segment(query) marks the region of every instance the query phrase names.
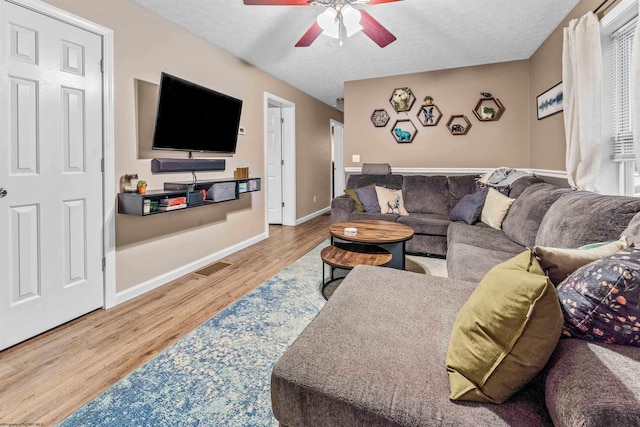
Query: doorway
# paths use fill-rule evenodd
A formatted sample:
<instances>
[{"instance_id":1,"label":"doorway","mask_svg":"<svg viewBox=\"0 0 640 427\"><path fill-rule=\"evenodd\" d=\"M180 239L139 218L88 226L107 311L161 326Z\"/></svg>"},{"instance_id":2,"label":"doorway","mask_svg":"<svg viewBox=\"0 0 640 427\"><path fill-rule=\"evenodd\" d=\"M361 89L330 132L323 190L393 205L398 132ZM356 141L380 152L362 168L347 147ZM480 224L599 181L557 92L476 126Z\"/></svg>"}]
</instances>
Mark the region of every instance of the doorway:
<instances>
[{"instance_id":1,"label":"doorway","mask_svg":"<svg viewBox=\"0 0 640 427\"><path fill-rule=\"evenodd\" d=\"M268 224L296 225L296 191L295 134L295 104L277 96L265 92L264 102L265 144L266 198L265 228L268 234Z\"/></svg>"},{"instance_id":2,"label":"doorway","mask_svg":"<svg viewBox=\"0 0 640 427\"><path fill-rule=\"evenodd\" d=\"M330 120L331 132L332 154L332 199L343 194L344 194L345 182L344 151L344 124L332 119Z\"/></svg>"}]
</instances>

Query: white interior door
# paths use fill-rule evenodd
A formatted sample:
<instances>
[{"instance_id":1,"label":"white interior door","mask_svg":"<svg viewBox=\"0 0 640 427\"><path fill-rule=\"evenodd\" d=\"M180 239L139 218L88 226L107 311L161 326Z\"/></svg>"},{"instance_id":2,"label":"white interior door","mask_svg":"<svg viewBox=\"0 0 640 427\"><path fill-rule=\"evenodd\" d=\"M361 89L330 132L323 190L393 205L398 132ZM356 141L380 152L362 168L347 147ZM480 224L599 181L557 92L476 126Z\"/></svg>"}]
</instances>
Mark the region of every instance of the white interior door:
<instances>
[{"instance_id":1,"label":"white interior door","mask_svg":"<svg viewBox=\"0 0 640 427\"><path fill-rule=\"evenodd\" d=\"M333 198L344 194L345 185L344 138L344 127L343 123L332 120L331 121L333 162L333 187L334 191Z\"/></svg>"},{"instance_id":2,"label":"white interior door","mask_svg":"<svg viewBox=\"0 0 640 427\"><path fill-rule=\"evenodd\" d=\"M282 139L282 107L268 107L267 122L267 170L268 224L283 224L283 162Z\"/></svg>"},{"instance_id":3,"label":"white interior door","mask_svg":"<svg viewBox=\"0 0 640 427\"><path fill-rule=\"evenodd\" d=\"M102 41L100 36L3 0L0 0L0 101L0 186L6 190L6 196L0 199L0 272L0 350L103 306L104 296L102 229L102 78L101 73Z\"/></svg>"}]
</instances>

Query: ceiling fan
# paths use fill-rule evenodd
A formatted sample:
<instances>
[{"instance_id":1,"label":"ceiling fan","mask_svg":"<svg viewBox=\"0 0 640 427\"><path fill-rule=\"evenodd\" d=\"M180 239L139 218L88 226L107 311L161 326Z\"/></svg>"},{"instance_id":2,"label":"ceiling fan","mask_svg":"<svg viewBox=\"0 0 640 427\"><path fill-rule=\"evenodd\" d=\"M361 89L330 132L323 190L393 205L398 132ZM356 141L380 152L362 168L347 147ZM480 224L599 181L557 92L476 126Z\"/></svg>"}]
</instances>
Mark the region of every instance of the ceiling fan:
<instances>
[{"instance_id":1,"label":"ceiling fan","mask_svg":"<svg viewBox=\"0 0 640 427\"><path fill-rule=\"evenodd\" d=\"M297 47L306 47L311 45L319 35L323 34L338 40L341 46L345 39L360 31L361 31L382 48L396 40L395 36L364 10L354 8L355 5L373 5L394 2L403 0L244 0L245 5L305 6L325 6L325 11L320 14L315 22L295 45Z\"/></svg>"}]
</instances>

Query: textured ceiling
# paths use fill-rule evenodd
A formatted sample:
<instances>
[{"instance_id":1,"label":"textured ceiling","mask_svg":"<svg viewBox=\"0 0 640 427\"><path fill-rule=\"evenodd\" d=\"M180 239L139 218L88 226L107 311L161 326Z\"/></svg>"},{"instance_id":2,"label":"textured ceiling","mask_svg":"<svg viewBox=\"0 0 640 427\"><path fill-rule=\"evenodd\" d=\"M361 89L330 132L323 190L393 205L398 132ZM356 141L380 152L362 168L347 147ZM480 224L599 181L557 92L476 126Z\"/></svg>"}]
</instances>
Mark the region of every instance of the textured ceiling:
<instances>
[{"instance_id":1,"label":"textured ceiling","mask_svg":"<svg viewBox=\"0 0 640 427\"><path fill-rule=\"evenodd\" d=\"M318 6L245 6L242 0L131 0L136 4L182 27L264 71L284 81L327 104L335 107L337 97L343 96L344 82L363 79L525 59L529 58L575 6L580 0L408 0L371 6L361 6L398 38L386 48L380 48L361 32L346 40L343 46L330 45L328 37L320 36L310 47L294 48L295 44L324 9Z\"/></svg>"}]
</instances>

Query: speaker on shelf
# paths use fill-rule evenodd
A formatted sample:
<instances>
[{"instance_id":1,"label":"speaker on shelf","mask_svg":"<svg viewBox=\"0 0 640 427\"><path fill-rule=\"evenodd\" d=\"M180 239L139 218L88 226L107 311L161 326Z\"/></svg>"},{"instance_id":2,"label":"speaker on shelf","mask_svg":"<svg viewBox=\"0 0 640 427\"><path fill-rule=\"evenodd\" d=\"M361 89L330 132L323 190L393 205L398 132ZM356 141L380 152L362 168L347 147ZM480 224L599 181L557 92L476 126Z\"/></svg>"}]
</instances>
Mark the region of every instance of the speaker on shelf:
<instances>
[{"instance_id":1,"label":"speaker on shelf","mask_svg":"<svg viewBox=\"0 0 640 427\"><path fill-rule=\"evenodd\" d=\"M222 159L192 159L162 158L154 158L151 162L151 169L152 173L165 172L180 172L203 171L218 171L225 170L226 164L226 160Z\"/></svg>"}]
</instances>

